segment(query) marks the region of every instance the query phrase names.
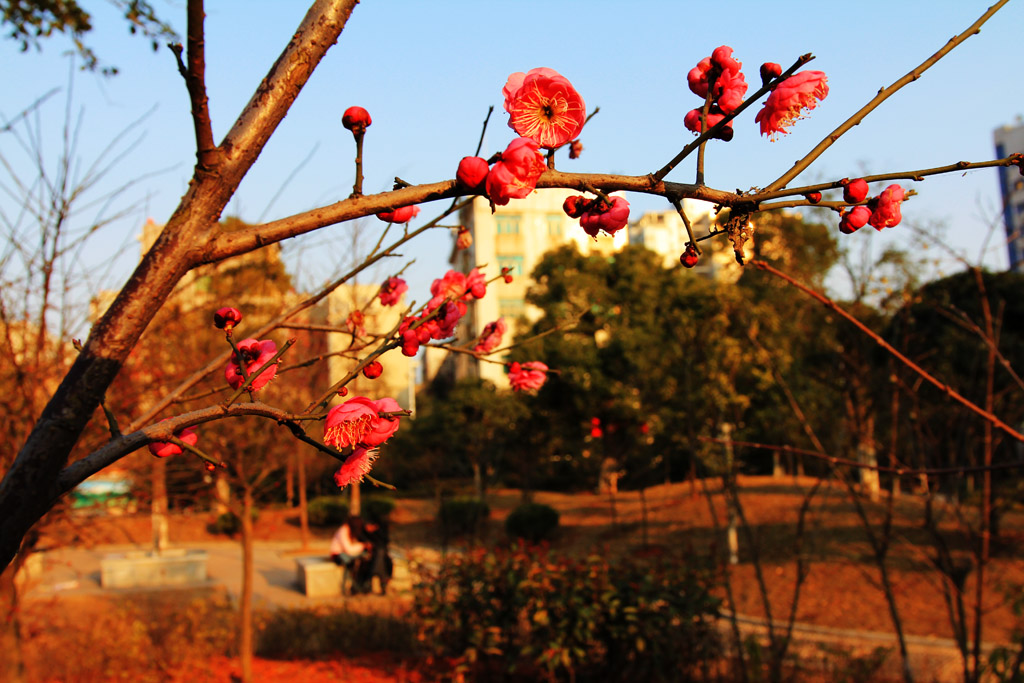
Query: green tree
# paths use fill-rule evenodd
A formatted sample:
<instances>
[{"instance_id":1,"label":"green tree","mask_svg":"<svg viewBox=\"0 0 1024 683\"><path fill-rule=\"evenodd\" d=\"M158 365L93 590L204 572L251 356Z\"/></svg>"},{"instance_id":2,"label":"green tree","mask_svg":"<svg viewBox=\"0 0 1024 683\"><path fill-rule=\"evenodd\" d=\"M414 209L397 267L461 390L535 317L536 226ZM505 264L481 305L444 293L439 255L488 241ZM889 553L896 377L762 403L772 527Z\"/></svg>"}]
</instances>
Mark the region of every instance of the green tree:
<instances>
[{"instance_id":1,"label":"green tree","mask_svg":"<svg viewBox=\"0 0 1024 683\"><path fill-rule=\"evenodd\" d=\"M93 17L77 0L0 0L0 8L3 23L9 31L8 37L19 42L23 51L27 51L30 47L41 49L43 40L57 34L68 35L78 55L84 59L84 68L94 70L100 66L99 56L85 43L86 35L93 30ZM158 48L158 41L164 39L173 41L178 39L175 32L157 16L150 2L143 0L108 0L109 4L113 5L121 11L131 33L140 34L151 39L154 51ZM114 74L118 70L113 66L103 66L102 71L107 74Z\"/></svg>"}]
</instances>

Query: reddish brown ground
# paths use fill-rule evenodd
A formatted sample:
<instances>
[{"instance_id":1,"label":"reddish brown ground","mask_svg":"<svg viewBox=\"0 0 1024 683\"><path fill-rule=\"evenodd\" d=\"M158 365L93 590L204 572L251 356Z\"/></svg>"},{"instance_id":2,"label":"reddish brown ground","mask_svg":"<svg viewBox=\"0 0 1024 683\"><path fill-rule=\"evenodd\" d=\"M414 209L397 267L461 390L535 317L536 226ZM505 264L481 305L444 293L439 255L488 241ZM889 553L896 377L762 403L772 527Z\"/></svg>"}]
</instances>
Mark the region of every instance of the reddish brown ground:
<instances>
[{"instance_id":1,"label":"reddish brown ground","mask_svg":"<svg viewBox=\"0 0 1024 683\"><path fill-rule=\"evenodd\" d=\"M639 552L657 553L669 548L691 549L702 556L723 545L726 510L722 496L712 491L714 514L700 485L678 484L647 489L642 503L638 492L620 493L615 500L593 494L537 494L536 501L552 505L561 512L562 529L553 549L570 553L603 552L613 554ZM800 551L810 570L801 589L797 620L838 628L893 632L892 621L864 530L843 489L836 484L822 486L810 504ZM797 539L794 520L811 480L741 478L743 512L755 533L773 618L788 617L796 575ZM942 578L930 565L934 554L929 536L922 527L923 511L919 498L906 496L897 500L890 562L892 583L904 629L908 634L950 637L952 633L942 593ZM984 625L986 642L1006 642L1018 622L1006 596L1024 584L1024 514L1015 511L1004 518L1002 543L987 572ZM313 662L258 661L256 680L345 680L356 681L427 680L384 655L356 660L342 659ZM151 535L147 516L101 519L56 532L53 541L94 543L144 541ZM433 500L401 500L394 514L393 539L404 546L439 542L432 520ZM736 612L763 616L765 611L755 574L749 539L740 531L741 563L729 571ZM255 530L259 539L300 540L294 511L262 510ZM205 541L223 538L208 533L209 515L175 516L171 532L176 541ZM493 511L490 536L494 541L503 538L501 521L520 500L517 491L497 491L488 497ZM206 660L202 671L193 671L175 680L227 682L238 667L231 659ZM950 509L939 509L946 537L958 557L968 558L967 541L957 529L974 515L969 510L960 522ZM875 533L880 533L881 505L870 509ZM967 596L974 596L973 572L967 583ZM322 540L330 530L314 532Z\"/></svg>"}]
</instances>

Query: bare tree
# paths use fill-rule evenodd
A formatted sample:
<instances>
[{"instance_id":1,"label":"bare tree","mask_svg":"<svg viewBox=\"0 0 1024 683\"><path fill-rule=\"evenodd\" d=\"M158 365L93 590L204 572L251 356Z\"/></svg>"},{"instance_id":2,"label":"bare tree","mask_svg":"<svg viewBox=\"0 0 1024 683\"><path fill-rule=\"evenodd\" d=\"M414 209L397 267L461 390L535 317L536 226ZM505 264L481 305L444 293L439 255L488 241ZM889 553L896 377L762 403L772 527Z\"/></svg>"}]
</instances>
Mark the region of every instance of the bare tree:
<instances>
[{"instance_id":1,"label":"bare tree","mask_svg":"<svg viewBox=\"0 0 1024 683\"><path fill-rule=\"evenodd\" d=\"M294 425L294 420L278 408L255 402L199 409L146 427L154 412L136 419L124 433L112 426L110 441L68 466L68 460L97 407L155 313L187 272L201 265L222 261L326 226L393 209L466 194L483 194L450 180L419 185L397 182L394 190L373 195L360 194L357 172L356 190L348 199L285 218L227 233L219 228L222 211L327 50L337 41L356 4L355 0L315 0L292 38L220 144L214 142L205 83L204 12L202 0L188 0L186 47L180 65L192 104L197 160L189 188L158 238L92 332L38 419L0 485L0 561L5 567L14 558L28 530L64 494L89 475L147 443L167 440L182 427L238 415L256 415ZM786 205L809 206L808 194L842 187L841 181L789 188L789 184L839 138L887 98L917 78L951 50L971 36L1007 1L1000 0L962 33L945 43L933 56L880 92L782 175L748 194L717 189L704 184L704 152L709 139L724 135L732 120L811 60L810 54L797 58L789 68L763 80L762 86L714 125L702 125L703 132L660 169L640 175L578 174L555 171L554 149L548 155L548 168L537 178L536 187L570 188L603 196L612 191L632 191L660 196L677 203L681 198L698 198L731 208L735 216L715 234L726 233L739 246L748 236L747 221L754 212ZM1019 155L993 161L954 164L943 168L904 171L865 178L866 182L904 178L917 180L933 174L1020 163ZM693 152L697 155L696 183L666 182L665 177ZM394 338L369 352L354 371L399 344ZM380 247L363 264L376 263L389 249ZM710 101L710 91L701 115L707 124ZM407 233L392 244L400 245L415 235ZM164 410L172 397L151 409ZM829 202L836 209L844 202ZM336 389L323 398L324 405Z\"/></svg>"}]
</instances>

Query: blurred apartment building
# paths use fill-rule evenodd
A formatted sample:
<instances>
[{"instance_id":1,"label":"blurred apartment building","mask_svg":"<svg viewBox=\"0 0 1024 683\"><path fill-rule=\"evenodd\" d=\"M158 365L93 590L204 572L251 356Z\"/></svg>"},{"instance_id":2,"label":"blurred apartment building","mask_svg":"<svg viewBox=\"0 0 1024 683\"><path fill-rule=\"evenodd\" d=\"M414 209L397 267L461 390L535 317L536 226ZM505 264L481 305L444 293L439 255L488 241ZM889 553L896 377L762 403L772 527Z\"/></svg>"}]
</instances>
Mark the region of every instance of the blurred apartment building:
<instances>
[{"instance_id":1,"label":"blurred apartment building","mask_svg":"<svg viewBox=\"0 0 1024 683\"><path fill-rule=\"evenodd\" d=\"M997 167L1008 253L1009 269L1013 271L1024 272L1024 177L1017 166ZM1024 153L1024 121L1019 117L1014 125L1007 125L995 130L993 134L996 158L1003 158L1014 153Z\"/></svg>"},{"instance_id":2,"label":"blurred apartment building","mask_svg":"<svg viewBox=\"0 0 1024 683\"><path fill-rule=\"evenodd\" d=\"M304 300L308 294L295 292L288 282L278 243L265 247L216 264L204 265L185 274L166 304L177 317L191 316L209 323L209 328L196 326L194 334L213 334L212 313L221 306L231 306L243 311L240 335L250 335L267 321ZM290 337L299 337L301 342L287 352L283 365L305 360L312 355L326 358L322 378L312 390L320 394L345 375L357 363L367 339L354 341L345 324L351 310L362 310L366 319L363 326L368 334L389 332L397 323L402 304L389 308L381 307L376 296L378 285L345 284L339 287L318 303L304 310L288 321L296 327L290 330L287 325L267 335L280 346ZM414 362L397 352L387 353L382 363L384 371L377 380L369 380L360 375L348 385L349 396L360 395L372 398L393 397L405 408L411 408L414 394L410 381ZM154 243L163 227L150 219L145 224L139 237L141 257ZM91 303L90 318L95 321L112 302L116 292L104 292L97 295ZM226 229L242 225L238 220L229 218L224 221ZM287 385L287 376L275 380L275 384ZM223 282L233 282L228 293L224 292ZM201 359L193 358L197 366Z\"/></svg>"},{"instance_id":3,"label":"blurred apartment building","mask_svg":"<svg viewBox=\"0 0 1024 683\"><path fill-rule=\"evenodd\" d=\"M509 326L502 345L510 344L517 331L517 321L533 322L540 316L540 311L525 302L526 292L533 283L530 275L545 253L563 245L574 244L580 253L610 256L624 248L627 244L645 247L662 255L666 267L677 266L688 239L682 219L674 210L646 213L612 237L603 234L595 239L584 233L577 220L567 216L561 207L565 198L577 192L561 189L540 189L525 198L497 208L493 215L486 199L478 198L460 214L460 222L470 230L474 241L467 250L453 249L450 259L454 269L466 272L479 265L489 279L508 267L514 278L513 283L495 282L490 284L486 298L471 303L457 333L460 344L478 337L486 324L502 317ZM470 376L490 380L499 387L506 387L505 368L500 364L481 362L466 354L451 354L429 349L425 359L425 376L431 379L440 376L452 379ZM728 243L718 240L708 240L701 243L705 255L691 272L700 277L735 280L740 272ZM708 233L712 216L712 204L688 199L682 203L697 235Z\"/></svg>"},{"instance_id":4,"label":"blurred apartment building","mask_svg":"<svg viewBox=\"0 0 1024 683\"><path fill-rule=\"evenodd\" d=\"M502 346L511 342L517 331L517 321L534 321L539 318L541 311L526 303L525 294L532 282L529 276L546 252L566 244L574 244L581 253L611 255L627 244L626 230L619 231L614 238L603 234L595 240L582 231L577 220L566 215L562 208L563 201L574 192L562 189L540 189L505 206L496 206L493 215L487 199L480 197L460 212L460 223L468 228L473 238L472 246L464 250L453 249L450 260L454 269L466 272L479 265L488 279L498 276L504 268L509 268L514 282L497 281L490 284L486 298L471 303L457 331L458 339L463 343L478 337L487 323L503 317L509 327ZM505 368L499 364L478 362L466 354L450 354L429 350L425 359L427 377L432 379L440 374L449 378L474 376L489 380L499 387L505 387Z\"/></svg>"}]
</instances>

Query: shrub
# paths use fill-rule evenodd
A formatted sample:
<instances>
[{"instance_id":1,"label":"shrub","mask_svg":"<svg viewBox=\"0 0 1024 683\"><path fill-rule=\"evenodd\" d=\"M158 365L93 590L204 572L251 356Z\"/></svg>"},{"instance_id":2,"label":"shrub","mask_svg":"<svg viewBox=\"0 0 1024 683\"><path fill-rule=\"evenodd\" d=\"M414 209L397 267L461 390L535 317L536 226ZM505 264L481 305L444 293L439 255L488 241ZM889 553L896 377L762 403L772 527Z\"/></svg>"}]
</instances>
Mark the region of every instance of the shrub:
<instances>
[{"instance_id":1,"label":"shrub","mask_svg":"<svg viewBox=\"0 0 1024 683\"><path fill-rule=\"evenodd\" d=\"M547 505L535 503L525 503L513 510L506 519L505 527L507 533L510 537L534 543L550 539L559 525L559 514L555 509Z\"/></svg>"},{"instance_id":2,"label":"shrub","mask_svg":"<svg viewBox=\"0 0 1024 683\"><path fill-rule=\"evenodd\" d=\"M681 558L660 558L650 561L624 560L613 562L596 555L583 560L560 557L543 550L522 547L509 551L478 551L448 559L433 575L423 575L417 585L414 606L419 639L439 661L447 661L472 679L487 680L509 671L524 680L685 680L699 675L701 665L714 661L720 654L719 637L713 621L720 601L708 593L709 578Z\"/></svg>"},{"instance_id":3,"label":"shrub","mask_svg":"<svg viewBox=\"0 0 1024 683\"><path fill-rule=\"evenodd\" d=\"M340 496L326 496L315 498L309 502L307 510L309 524L322 527L327 526L339 526L347 519L349 508L344 498Z\"/></svg>"},{"instance_id":4,"label":"shrub","mask_svg":"<svg viewBox=\"0 0 1024 683\"><path fill-rule=\"evenodd\" d=\"M238 616L225 590L205 589L138 591L123 595L94 595L62 596L58 610L48 601L35 601L26 604L22 613L22 628L33 635L22 643L27 680L52 681L165 681L169 672L180 671L191 663L231 654L236 650Z\"/></svg>"},{"instance_id":5,"label":"shrub","mask_svg":"<svg viewBox=\"0 0 1024 683\"><path fill-rule=\"evenodd\" d=\"M390 498L382 496L371 496L364 499L361 506L362 511L362 515L367 521L376 523L387 522L395 506L394 500Z\"/></svg>"},{"instance_id":6,"label":"shrub","mask_svg":"<svg viewBox=\"0 0 1024 683\"><path fill-rule=\"evenodd\" d=\"M233 536L241 531L241 519L233 512L229 511L219 515L215 521L208 528L210 532L224 535ZM254 522L258 516L258 511L254 508L251 515Z\"/></svg>"},{"instance_id":7,"label":"shrub","mask_svg":"<svg viewBox=\"0 0 1024 683\"><path fill-rule=\"evenodd\" d=\"M477 536L484 522L490 515L490 508L485 502L472 498L453 498L442 501L439 513L439 520L443 536L447 539L462 536Z\"/></svg>"},{"instance_id":8,"label":"shrub","mask_svg":"<svg viewBox=\"0 0 1024 683\"><path fill-rule=\"evenodd\" d=\"M345 607L325 607L278 609L268 614L257 636L257 654L264 657L301 659L318 658L335 654L359 655L368 652L387 652L399 656L406 656L413 651L413 629L405 616L396 612L365 614L354 612Z\"/></svg>"}]
</instances>

